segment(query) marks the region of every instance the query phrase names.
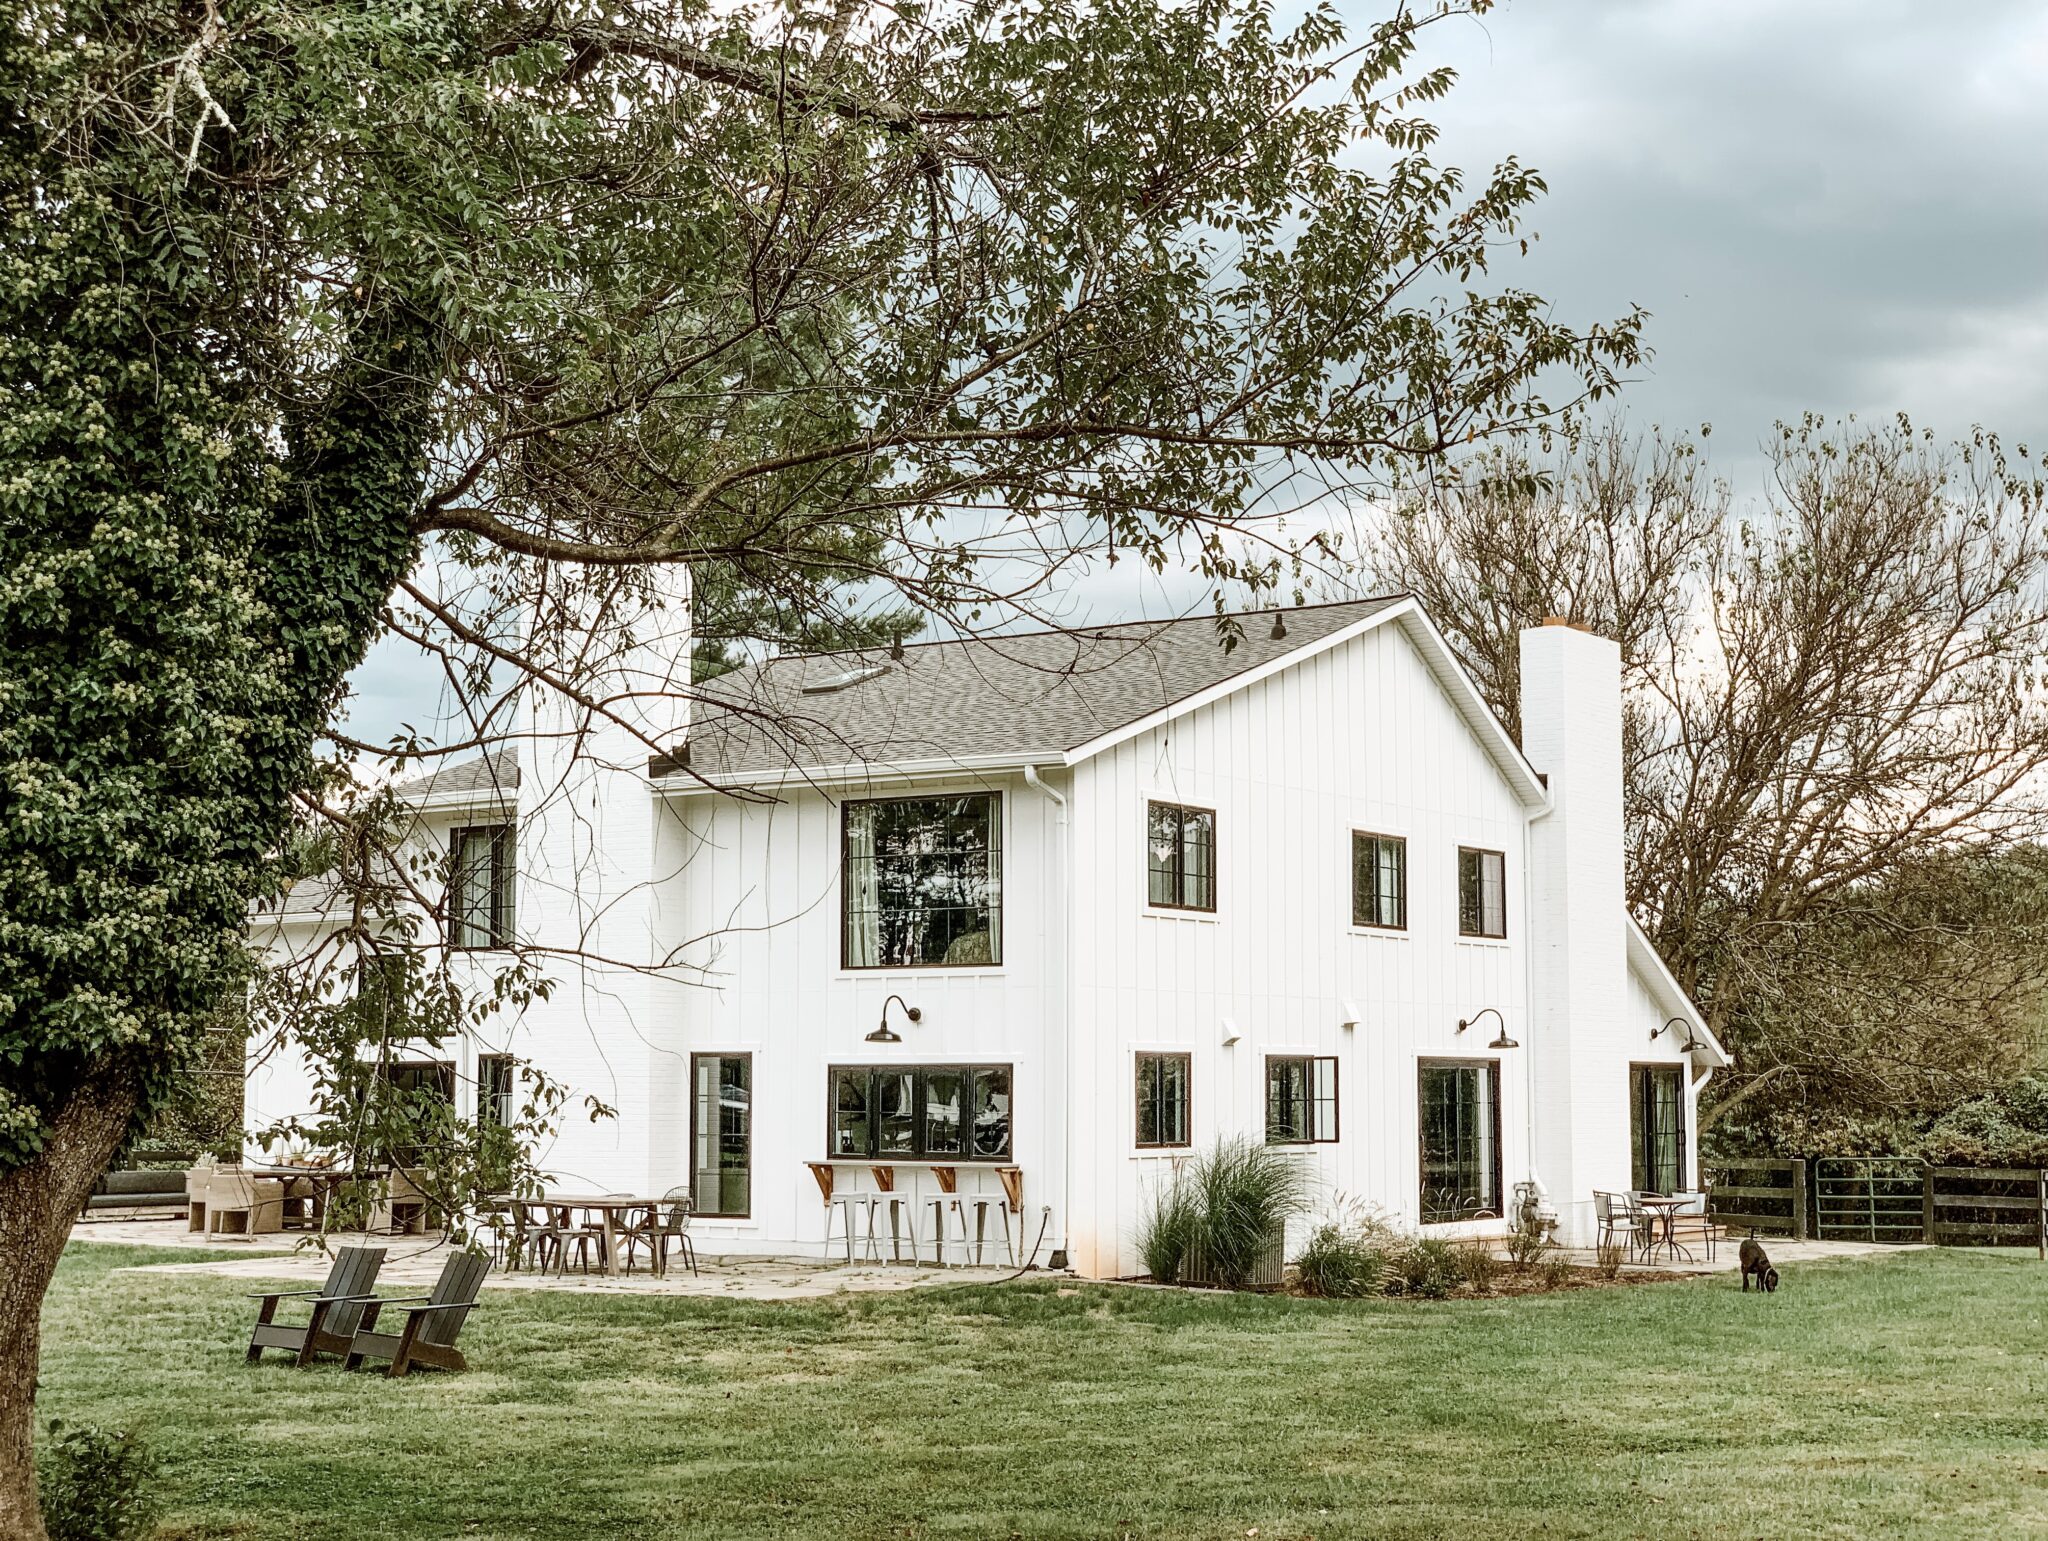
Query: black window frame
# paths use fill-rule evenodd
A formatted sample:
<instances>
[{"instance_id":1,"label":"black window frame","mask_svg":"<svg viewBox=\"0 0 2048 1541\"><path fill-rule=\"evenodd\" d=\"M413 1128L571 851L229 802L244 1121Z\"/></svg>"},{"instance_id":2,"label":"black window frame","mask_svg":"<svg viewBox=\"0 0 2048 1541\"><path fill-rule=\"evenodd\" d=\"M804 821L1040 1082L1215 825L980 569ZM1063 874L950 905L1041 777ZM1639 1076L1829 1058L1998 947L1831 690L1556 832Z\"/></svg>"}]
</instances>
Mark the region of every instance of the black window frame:
<instances>
[{"instance_id":1,"label":"black window frame","mask_svg":"<svg viewBox=\"0 0 2048 1541\"><path fill-rule=\"evenodd\" d=\"M1270 1145L1307 1145L1337 1143L1341 1138L1341 1066L1338 1056L1300 1053L1270 1053L1265 1056L1262 1105L1265 1119L1265 1142ZM1306 1110L1310 1128L1308 1133L1296 1136L1276 1136L1273 1112L1275 1067L1282 1064L1302 1065L1303 1106ZM1330 1091L1328 1099L1329 1129L1325 1133L1320 1126L1320 1113L1325 1101L1316 1094L1317 1065L1329 1067Z\"/></svg>"},{"instance_id":2,"label":"black window frame","mask_svg":"<svg viewBox=\"0 0 2048 1541\"><path fill-rule=\"evenodd\" d=\"M1160 1051L1140 1050L1134 1052L1134 1143L1136 1148L1146 1150L1185 1149L1192 1147L1192 1055L1185 1051ZM1180 1069L1178 1098L1174 1100L1167 1085L1155 1074L1150 1097L1147 1093L1145 1071L1147 1062L1178 1062ZM1178 1103L1180 1138L1145 1138L1148 1106L1155 1135L1160 1131L1162 1113L1172 1100Z\"/></svg>"},{"instance_id":3,"label":"black window frame","mask_svg":"<svg viewBox=\"0 0 2048 1541\"><path fill-rule=\"evenodd\" d=\"M827 1066L826 1160L857 1162L999 1166L1015 1164L1016 1134L1016 1095L1014 1062L946 1062L922 1063L834 1063ZM998 1155L975 1155L971 1111L979 1076L1001 1072L1009 1101L1004 1151ZM927 1085L932 1075L956 1075L964 1081L959 1140L960 1150L931 1150L927 1118L914 1110L928 1107ZM877 1106L879 1077L911 1076L911 1143L903 1149L883 1149ZM838 1150L838 1094L841 1076L865 1072L867 1079L868 1148L858 1153Z\"/></svg>"},{"instance_id":4,"label":"black window frame","mask_svg":"<svg viewBox=\"0 0 2048 1541\"><path fill-rule=\"evenodd\" d=\"M1435 1058L1421 1058L1417 1063L1418 1157L1418 1217L1422 1225L1449 1224L1500 1218L1505 1213L1500 1060L1496 1058ZM1427 1077L1431 1071L1475 1072L1490 1078L1491 1176L1494 1204L1445 1216L1440 1214L1433 1218L1430 1206L1429 1114L1427 1094Z\"/></svg>"},{"instance_id":5,"label":"black window frame","mask_svg":"<svg viewBox=\"0 0 2048 1541\"><path fill-rule=\"evenodd\" d=\"M1675 1063L1639 1062L1630 1064L1630 1113L1631 1187L1638 1191L1672 1194L1686 1189L1688 1131L1685 1102L1685 1071ZM1653 1096L1655 1080L1668 1078L1672 1086L1671 1107L1675 1115L1675 1126L1670 1134L1670 1185L1657 1183L1664 1153L1653 1149L1666 1134L1646 1115L1657 1105Z\"/></svg>"},{"instance_id":6,"label":"black window frame","mask_svg":"<svg viewBox=\"0 0 2048 1541\"><path fill-rule=\"evenodd\" d=\"M449 870L446 901L448 946L452 951L499 951L511 948L515 916L516 856L513 823L500 822L460 826L450 831ZM461 940L470 919L457 910L466 864L465 852L472 837L490 837L486 846L490 868L488 923L482 928L488 940L477 942Z\"/></svg>"},{"instance_id":7,"label":"black window frame","mask_svg":"<svg viewBox=\"0 0 2048 1541\"><path fill-rule=\"evenodd\" d=\"M692 1212L699 1217L710 1219L750 1219L754 1168L753 1115L757 1103L754 1094L757 1088L753 1053L749 1051L704 1051L691 1053L688 1072L689 1125L686 1145ZM723 1184L721 1180L721 1206L707 1209L701 1198L698 1184L697 1143L701 1105L699 1090L699 1066L703 1061L742 1060L746 1066L745 1180L747 1205L737 1210L723 1208ZM724 1108L721 1100L721 1143L725 1137L722 1120ZM725 1085L721 1074L719 1086Z\"/></svg>"},{"instance_id":8,"label":"black window frame","mask_svg":"<svg viewBox=\"0 0 2048 1541\"><path fill-rule=\"evenodd\" d=\"M1508 914L1505 851L1498 849L1460 845L1458 851L1459 933L1461 937L1503 941L1508 935ZM1499 875L1499 912L1500 928L1496 931L1485 929L1485 859L1489 857L1496 859ZM1467 858L1479 858L1475 870L1478 884L1473 903L1468 907L1466 879Z\"/></svg>"},{"instance_id":9,"label":"black window frame","mask_svg":"<svg viewBox=\"0 0 2048 1541\"><path fill-rule=\"evenodd\" d=\"M1352 832L1352 926L1362 929L1404 931L1408 930L1407 837L1354 828ZM1399 919L1390 922L1361 916L1363 896L1359 885L1361 842L1372 842L1375 846L1388 845L1398 849L1398 892L1395 896ZM1372 913L1377 916L1379 894L1377 883L1380 866L1376 856L1369 866L1375 878Z\"/></svg>"},{"instance_id":10,"label":"black window frame","mask_svg":"<svg viewBox=\"0 0 2048 1541\"><path fill-rule=\"evenodd\" d=\"M476 1120L477 1124L508 1128L517 1121L517 1058L509 1053L478 1054L476 1061Z\"/></svg>"},{"instance_id":11,"label":"black window frame","mask_svg":"<svg viewBox=\"0 0 2048 1541\"><path fill-rule=\"evenodd\" d=\"M1003 967L1004 958L1003 934L1005 873L1003 869L1005 798L1000 790L973 790L844 800L840 807L841 856L839 874L840 968L844 971L873 972ZM965 799L979 799L989 802L988 843L984 850L992 899L987 905L990 956L986 960L938 961L909 963L880 960L870 963L853 962L852 816L860 808L919 803L957 803ZM877 910L878 928L883 911Z\"/></svg>"},{"instance_id":12,"label":"black window frame","mask_svg":"<svg viewBox=\"0 0 2048 1541\"><path fill-rule=\"evenodd\" d=\"M1220 892L1219 819L1215 808L1148 797L1146 808L1145 831L1147 906L1153 909L1215 915ZM1190 902L1186 899L1189 877L1186 861L1188 819L1192 814L1208 820L1208 903ZM1161 869L1154 864L1153 825L1156 812L1172 812L1178 820L1171 868ZM1153 897L1153 878L1163 870L1177 899L1165 900Z\"/></svg>"}]
</instances>

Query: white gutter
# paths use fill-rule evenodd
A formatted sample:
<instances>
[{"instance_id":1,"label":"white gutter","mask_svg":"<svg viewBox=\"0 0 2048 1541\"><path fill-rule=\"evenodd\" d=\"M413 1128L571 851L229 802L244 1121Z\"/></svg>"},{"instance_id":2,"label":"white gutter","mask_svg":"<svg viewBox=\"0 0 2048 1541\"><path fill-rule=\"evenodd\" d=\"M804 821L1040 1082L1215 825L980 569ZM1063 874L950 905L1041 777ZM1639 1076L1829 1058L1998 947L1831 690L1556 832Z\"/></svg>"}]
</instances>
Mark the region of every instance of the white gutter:
<instances>
[{"instance_id":1,"label":"white gutter","mask_svg":"<svg viewBox=\"0 0 2048 1541\"><path fill-rule=\"evenodd\" d=\"M727 789L813 790L827 785L968 776L994 771L1024 774L1027 781L1037 786L1032 760L1059 761L1061 751L1028 755L1013 753L979 756L959 756L893 763L855 762L823 767L780 767L755 771L701 774L677 773L653 780L653 791L664 796L702 795Z\"/></svg>"},{"instance_id":2,"label":"white gutter","mask_svg":"<svg viewBox=\"0 0 2048 1541\"><path fill-rule=\"evenodd\" d=\"M1524 878L1523 939L1525 1008L1523 1061L1525 1082L1525 1162L1530 1182L1536 1187L1541 1203L1548 1194L1536 1164L1536 1093L1535 1060L1540 1035L1533 1030L1538 1017L1534 971L1534 955L1537 943L1533 889L1533 825L1553 813L1556 805L1549 798L1546 784L1544 805L1527 810L1522 861Z\"/></svg>"}]
</instances>

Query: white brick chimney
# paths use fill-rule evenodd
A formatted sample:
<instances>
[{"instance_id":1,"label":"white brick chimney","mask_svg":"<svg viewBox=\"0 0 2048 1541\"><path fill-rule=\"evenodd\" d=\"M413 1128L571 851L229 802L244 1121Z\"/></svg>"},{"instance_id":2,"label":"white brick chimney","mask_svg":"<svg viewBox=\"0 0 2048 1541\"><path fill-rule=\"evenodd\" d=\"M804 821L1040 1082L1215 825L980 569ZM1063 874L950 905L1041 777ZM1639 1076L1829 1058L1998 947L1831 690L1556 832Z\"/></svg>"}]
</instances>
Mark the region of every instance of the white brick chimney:
<instances>
[{"instance_id":1,"label":"white brick chimney","mask_svg":"<svg viewBox=\"0 0 2048 1541\"><path fill-rule=\"evenodd\" d=\"M644 971L663 955L662 880L679 866L673 822L651 788L649 758L678 744L690 717L691 643L687 571L679 567L653 575L652 594L634 587L648 579L590 574L560 604L532 650L557 677L573 680L579 701L537 680L527 684L519 747L518 928L522 941L544 950L533 963L556 987L524 1010L518 1048L580 1098L542 1162L569 1188L644 1189L652 1170L664 1182L681 1181L687 1135L680 1014L667 999L674 987ZM592 1125L579 1108L586 1093L616 1108L618 1117Z\"/></svg>"},{"instance_id":2,"label":"white brick chimney","mask_svg":"<svg viewBox=\"0 0 2048 1541\"><path fill-rule=\"evenodd\" d=\"M1532 822L1529 857L1531 964L1530 1034L1535 1167L1560 1217L1563 1240L1589 1245L1593 1228L1592 1192L1629 1187L1629 1095L1625 1068L1631 1059L1624 873L1620 650L1615 642L1553 619L1520 634L1522 744L1530 763L1546 778L1553 809Z\"/></svg>"}]
</instances>

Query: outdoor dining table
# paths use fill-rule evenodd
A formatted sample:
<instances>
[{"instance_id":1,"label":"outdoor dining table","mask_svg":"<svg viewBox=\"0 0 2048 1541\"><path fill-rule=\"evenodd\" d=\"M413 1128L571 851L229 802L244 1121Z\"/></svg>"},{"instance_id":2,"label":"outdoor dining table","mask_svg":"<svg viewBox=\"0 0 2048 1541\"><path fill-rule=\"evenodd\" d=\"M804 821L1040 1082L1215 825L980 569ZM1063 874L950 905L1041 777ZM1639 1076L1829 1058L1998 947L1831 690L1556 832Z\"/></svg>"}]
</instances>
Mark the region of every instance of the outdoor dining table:
<instances>
[{"instance_id":1,"label":"outdoor dining table","mask_svg":"<svg viewBox=\"0 0 2048 1541\"><path fill-rule=\"evenodd\" d=\"M281 1165L248 1169L253 1177L281 1182L286 1207L303 1202L307 1208L303 1215L286 1217L284 1224L319 1229L327 1206L335 1192L352 1183L379 1183L389 1175L386 1168L338 1168Z\"/></svg>"},{"instance_id":2,"label":"outdoor dining table","mask_svg":"<svg viewBox=\"0 0 2048 1541\"><path fill-rule=\"evenodd\" d=\"M664 1200L645 1196L595 1195L550 1195L534 1202L551 1208L580 1210L598 1215L602 1233L602 1272L607 1275L619 1275L618 1243L620 1215L634 1210L660 1207Z\"/></svg>"},{"instance_id":3,"label":"outdoor dining table","mask_svg":"<svg viewBox=\"0 0 2048 1541\"><path fill-rule=\"evenodd\" d=\"M1675 1219L1678 1212L1693 1200L1689 1198L1671 1196L1641 1195L1638 1202L1655 1223L1656 1228L1650 1235L1644 1254L1646 1260L1653 1258L1656 1250L1660 1245L1664 1248L1668 1259L1674 1259L1682 1253L1688 1262L1692 1261L1692 1254L1675 1240Z\"/></svg>"}]
</instances>

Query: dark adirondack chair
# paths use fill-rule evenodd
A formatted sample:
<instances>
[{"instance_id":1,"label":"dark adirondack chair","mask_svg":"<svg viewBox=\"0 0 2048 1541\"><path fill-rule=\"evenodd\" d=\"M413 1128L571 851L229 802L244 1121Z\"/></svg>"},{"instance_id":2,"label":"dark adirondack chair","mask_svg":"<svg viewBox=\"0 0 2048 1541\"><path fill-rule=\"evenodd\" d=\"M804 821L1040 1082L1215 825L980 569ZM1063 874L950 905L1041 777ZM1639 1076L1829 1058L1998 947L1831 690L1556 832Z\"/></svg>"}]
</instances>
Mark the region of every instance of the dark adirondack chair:
<instances>
[{"instance_id":1,"label":"dark adirondack chair","mask_svg":"<svg viewBox=\"0 0 2048 1541\"><path fill-rule=\"evenodd\" d=\"M347 1352L346 1368L358 1369L366 1358L389 1360L389 1377L403 1377L414 1364L459 1371L468 1368L464 1357L455 1346L463 1322L476 1305L481 1285L490 1265L488 1257L459 1250L450 1255L430 1296L378 1298L365 1303L362 1318ZM403 1328L396 1333L376 1331L382 1309L397 1306L408 1314Z\"/></svg>"},{"instance_id":2,"label":"dark adirondack chair","mask_svg":"<svg viewBox=\"0 0 2048 1541\"><path fill-rule=\"evenodd\" d=\"M317 1289L275 1292L254 1295L262 1302L247 1353L247 1363L257 1363L265 1347L293 1351L300 1366L310 1365L316 1353L347 1355L386 1252L385 1248L345 1247L338 1250L325 1284ZM280 1324L273 1319L283 1300L307 1300L312 1314L305 1324Z\"/></svg>"}]
</instances>

